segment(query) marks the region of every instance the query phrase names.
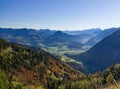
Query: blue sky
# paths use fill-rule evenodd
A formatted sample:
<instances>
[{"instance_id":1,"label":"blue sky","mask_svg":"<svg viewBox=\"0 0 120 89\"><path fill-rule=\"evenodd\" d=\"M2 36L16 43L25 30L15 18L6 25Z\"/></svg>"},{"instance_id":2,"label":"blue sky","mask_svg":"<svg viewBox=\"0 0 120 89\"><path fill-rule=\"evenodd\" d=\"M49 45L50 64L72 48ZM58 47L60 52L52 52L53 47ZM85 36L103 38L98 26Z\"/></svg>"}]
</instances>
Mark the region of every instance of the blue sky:
<instances>
[{"instance_id":1,"label":"blue sky","mask_svg":"<svg viewBox=\"0 0 120 89\"><path fill-rule=\"evenodd\" d=\"M120 27L120 0L0 0L0 27L5 27L22 28L26 27L27 28L45 29L46 28L57 30L79 30L91 28L100 28L104 29L105 28L116 27Z\"/></svg>"}]
</instances>

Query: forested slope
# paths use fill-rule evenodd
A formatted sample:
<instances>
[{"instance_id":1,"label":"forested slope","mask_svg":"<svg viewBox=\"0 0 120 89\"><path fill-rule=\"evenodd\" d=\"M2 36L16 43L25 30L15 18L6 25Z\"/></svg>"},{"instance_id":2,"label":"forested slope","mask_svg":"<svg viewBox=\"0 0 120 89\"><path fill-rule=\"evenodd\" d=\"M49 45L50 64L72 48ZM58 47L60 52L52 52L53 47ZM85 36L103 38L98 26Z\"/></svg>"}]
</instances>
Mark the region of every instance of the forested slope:
<instances>
[{"instance_id":1,"label":"forested slope","mask_svg":"<svg viewBox=\"0 0 120 89\"><path fill-rule=\"evenodd\" d=\"M0 39L0 68L6 75L11 85L11 86L8 87L13 87L12 85L16 84L16 82L18 83L22 83L22 85L31 85L38 86L47 84L49 79L49 81L50 83L54 81L65 81L71 79L75 79L79 77L79 78L83 76L84 76L83 73L77 71L73 69L73 68L66 64L60 61L50 54L38 48L30 47L17 44L12 44L7 42L2 39ZM14 86L17 87L17 86L18 85Z\"/></svg>"}]
</instances>

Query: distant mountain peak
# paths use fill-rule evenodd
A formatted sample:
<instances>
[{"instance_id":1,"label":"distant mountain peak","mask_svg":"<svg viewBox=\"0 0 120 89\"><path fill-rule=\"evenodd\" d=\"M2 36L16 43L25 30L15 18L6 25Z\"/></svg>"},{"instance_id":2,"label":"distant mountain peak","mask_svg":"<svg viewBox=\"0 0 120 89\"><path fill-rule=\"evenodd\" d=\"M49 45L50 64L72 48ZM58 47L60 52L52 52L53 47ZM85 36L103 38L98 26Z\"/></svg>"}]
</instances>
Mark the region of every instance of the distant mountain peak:
<instances>
[{"instance_id":1,"label":"distant mountain peak","mask_svg":"<svg viewBox=\"0 0 120 89\"><path fill-rule=\"evenodd\" d=\"M53 34L65 34L61 31L57 31Z\"/></svg>"},{"instance_id":2,"label":"distant mountain peak","mask_svg":"<svg viewBox=\"0 0 120 89\"><path fill-rule=\"evenodd\" d=\"M69 36L68 34L64 33L61 31L57 31L51 36L61 36L59 37L66 36L64 37Z\"/></svg>"}]
</instances>

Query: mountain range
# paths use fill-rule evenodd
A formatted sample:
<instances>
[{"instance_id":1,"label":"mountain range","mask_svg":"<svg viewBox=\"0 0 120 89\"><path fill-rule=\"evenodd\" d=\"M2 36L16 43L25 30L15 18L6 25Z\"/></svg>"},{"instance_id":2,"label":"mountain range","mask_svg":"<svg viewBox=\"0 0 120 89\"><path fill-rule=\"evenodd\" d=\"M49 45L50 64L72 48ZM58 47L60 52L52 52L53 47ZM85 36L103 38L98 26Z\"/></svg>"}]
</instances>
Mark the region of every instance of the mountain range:
<instances>
[{"instance_id":1,"label":"mountain range","mask_svg":"<svg viewBox=\"0 0 120 89\"><path fill-rule=\"evenodd\" d=\"M70 30L62 31L65 33L70 35L74 35L87 34L96 36L102 32L103 31L99 28L95 28L91 29L80 30L68 31Z\"/></svg>"},{"instance_id":2,"label":"mountain range","mask_svg":"<svg viewBox=\"0 0 120 89\"><path fill-rule=\"evenodd\" d=\"M79 31L82 32L78 34L74 33L74 35L63 31L56 31L54 30L52 31L48 29L42 30L26 29L22 29L0 28L0 60L0 88L3 89L21 89L23 88L28 89L33 87L33 89L37 88L44 89L44 88L49 89L60 89L58 88L65 89L100 89L107 86L108 85L116 84L118 86L117 82L119 82L120 76L120 64L116 64L120 62L120 28L113 28L107 29L103 31L99 29L96 29L96 31ZM94 74L86 75L83 73L96 73ZM86 50L82 52L77 52L82 50ZM3 40L1 38L4 38L8 41ZM97 72L99 71L104 71L102 72ZM88 43L91 42L90 44ZM89 46L88 48L86 47ZM47 52L44 51L46 50Z\"/></svg>"},{"instance_id":3,"label":"mountain range","mask_svg":"<svg viewBox=\"0 0 120 89\"><path fill-rule=\"evenodd\" d=\"M75 35L70 34L66 34L64 30L63 32L61 31L60 31L45 29L36 30L32 29L25 29L27 28L20 29L4 28L0 28L0 37L6 39L7 41L14 42L22 44L26 44L27 45L41 47L42 49L41 44L46 46L50 44L48 44L46 43L50 40L53 40L53 42L51 43L56 44L56 39L58 43L59 41L58 46L62 40L62 42L68 41L66 42L68 42L67 45L68 44L67 47L69 45L71 41L74 42L81 44L83 44L89 40L91 38L95 36L101 32L101 30L95 29L94 30L92 29L85 31L79 31L79 34ZM75 33L77 32L73 32L71 33ZM64 44L62 45L66 45L66 43Z\"/></svg>"},{"instance_id":4,"label":"mountain range","mask_svg":"<svg viewBox=\"0 0 120 89\"><path fill-rule=\"evenodd\" d=\"M82 53L90 49L91 50L93 46L100 42L101 40L118 30L120 29L118 28L111 28L103 30L99 29L100 28L86 30L80 31L60 31L45 29L38 30L32 29L28 29L24 28L20 29L4 28L0 28L0 37L10 42L14 42L17 43L31 46L38 47L46 51L51 53L56 56L60 56L60 57L60 61L61 60L65 61L63 60L68 60L65 62L71 65L75 68L76 68L75 65L79 65L80 67L78 68L77 66L77 69L81 69L81 63L78 62L82 62L76 59L78 59L77 56L69 58L63 56L66 56L67 54L72 55L74 55ZM70 62L72 61L70 60L76 60L74 61ZM64 59L61 59L64 57Z\"/></svg>"},{"instance_id":5,"label":"mountain range","mask_svg":"<svg viewBox=\"0 0 120 89\"><path fill-rule=\"evenodd\" d=\"M89 40L88 41L87 43L86 41L86 45L88 45L92 47L93 46L99 42L104 38L108 36L118 30L120 28L108 28L110 29L106 29L96 36L92 38Z\"/></svg>"}]
</instances>

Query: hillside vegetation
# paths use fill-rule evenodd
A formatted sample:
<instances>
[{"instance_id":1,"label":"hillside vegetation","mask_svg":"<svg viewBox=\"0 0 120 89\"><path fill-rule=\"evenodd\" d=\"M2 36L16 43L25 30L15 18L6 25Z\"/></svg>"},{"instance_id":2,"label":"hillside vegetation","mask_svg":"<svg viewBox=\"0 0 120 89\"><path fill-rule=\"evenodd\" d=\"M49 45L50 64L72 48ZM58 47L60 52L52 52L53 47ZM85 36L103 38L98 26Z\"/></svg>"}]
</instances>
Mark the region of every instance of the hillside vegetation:
<instances>
[{"instance_id":1,"label":"hillside vegetation","mask_svg":"<svg viewBox=\"0 0 120 89\"><path fill-rule=\"evenodd\" d=\"M108 67L107 69L102 72L97 72L94 74L86 75L88 76L81 78L83 79L79 79L72 81L68 81L64 86L65 89L111 89L109 88L114 89L119 89L120 75L120 64L116 64L116 65Z\"/></svg>"},{"instance_id":2,"label":"hillside vegetation","mask_svg":"<svg viewBox=\"0 0 120 89\"><path fill-rule=\"evenodd\" d=\"M50 54L38 48L30 47L17 44L12 44L7 42L2 39L0 39L0 69L4 72L5 76L7 76L8 79L4 80L7 81L9 80L9 82L7 86L9 85L10 88L15 88L20 89L16 87L33 86L45 86L49 81L49 86L54 86L55 83L59 81L59 82L64 81L68 81L66 80L80 78L84 76L84 74L75 70L68 65L60 61ZM3 86L5 85L3 84L2 84ZM4 84L4 81L3 82ZM7 85L7 82L6 83Z\"/></svg>"}]
</instances>

